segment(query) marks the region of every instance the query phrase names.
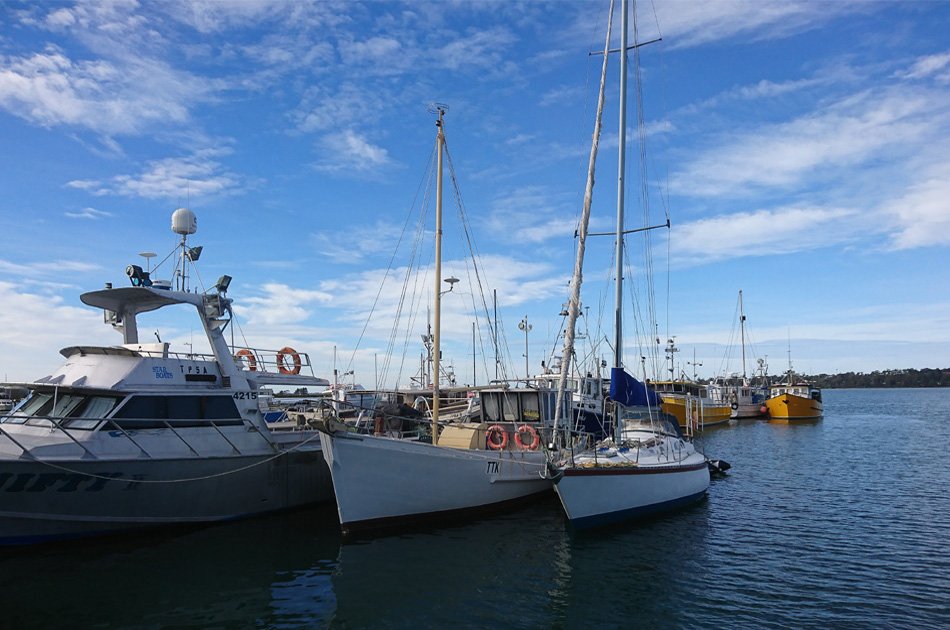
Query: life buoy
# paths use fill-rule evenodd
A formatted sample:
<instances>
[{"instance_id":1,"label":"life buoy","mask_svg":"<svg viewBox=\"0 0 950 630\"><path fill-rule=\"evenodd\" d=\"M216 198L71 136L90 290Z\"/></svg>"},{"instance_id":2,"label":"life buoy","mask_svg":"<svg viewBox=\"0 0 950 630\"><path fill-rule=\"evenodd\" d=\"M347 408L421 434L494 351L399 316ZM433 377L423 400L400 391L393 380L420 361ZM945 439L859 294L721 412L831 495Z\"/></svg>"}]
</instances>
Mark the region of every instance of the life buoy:
<instances>
[{"instance_id":1,"label":"life buoy","mask_svg":"<svg viewBox=\"0 0 950 630\"><path fill-rule=\"evenodd\" d=\"M289 347L285 347L277 352L277 363L278 371L282 374L299 374L302 364L299 354L293 349ZM287 367L286 359L289 357L292 363L292 367Z\"/></svg>"},{"instance_id":2,"label":"life buoy","mask_svg":"<svg viewBox=\"0 0 950 630\"><path fill-rule=\"evenodd\" d=\"M254 354L251 350L245 348L238 351L235 355L238 361L242 361L246 359L249 371L257 371L257 362L256 358Z\"/></svg>"},{"instance_id":3,"label":"life buoy","mask_svg":"<svg viewBox=\"0 0 950 630\"><path fill-rule=\"evenodd\" d=\"M530 425L524 424L519 426L514 434L514 441L517 447L521 450L537 450L540 444L540 438L538 433L534 427ZM522 434L526 434L525 433L531 436L530 442L526 444L522 438Z\"/></svg>"},{"instance_id":4,"label":"life buoy","mask_svg":"<svg viewBox=\"0 0 950 630\"><path fill-rule=\"evenodd\" d=\"M499 451L504 450L508 442L508 435L502 426L498 425L492 425L487 429L486 436L486 444L489 449Z\"/></svg>"}]
</instances>

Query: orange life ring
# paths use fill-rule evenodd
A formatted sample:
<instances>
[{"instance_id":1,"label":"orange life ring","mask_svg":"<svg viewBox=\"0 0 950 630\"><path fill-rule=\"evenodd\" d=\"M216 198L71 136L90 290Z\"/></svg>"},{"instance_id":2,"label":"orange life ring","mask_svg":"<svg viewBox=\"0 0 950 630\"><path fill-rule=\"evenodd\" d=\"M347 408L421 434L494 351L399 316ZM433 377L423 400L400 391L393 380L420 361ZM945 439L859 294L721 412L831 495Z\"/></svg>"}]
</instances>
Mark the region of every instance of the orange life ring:
<instances>
[{"instance_id":1,"label":"orange life ring","mask_svg":"<svg viewBox=\"0 0 950 630\"><path fill-rule=\"evenodd\" d=\"M240 358L239 360L246 358L249 371L257 371L257 362L256 358L254 354L251 350L245 348L238 351L235 356L236 358Z\"/></svg>"},{"instance_id":2,"label":"orange life ring","mask_svg":"<svg viewBox=\"0 0 950 630\"><path fill-rule=\"evenodd\" d=\"M508 442L508 435L502 426L496 424L488 427L486 434L486 444L489 449L499 451L504 450ZM498 441L494 440L497 436Z\"/></svg>"},{"instance_id":3,"label":"orange life ring","mask_svg":"<svg viewBox=\"0 0 950 630\"><path fill-rule=\"evenodd\" d=\"M540 438L538 433L534 427L528 424L524 424L519 426L514 434L514 441L517 447L521 450L537 450L540 444ZM531 441L526 445L521 437L524 432L531 436Z\"/></svg>"},{"instance_id":4,"label":"orange life ring","mask_svg":"<svg viewBox=\"0 0 950 630\"><path fill-rule=\"evenodd\" d=\"M299 354L293 349L289 347L285 347L277 352L277 363L278 371L282 374L299 374L301 369L302 364ZM285 360L288 356L291 359L293 367L287 367Z\"/></svg>"}]
</instances>

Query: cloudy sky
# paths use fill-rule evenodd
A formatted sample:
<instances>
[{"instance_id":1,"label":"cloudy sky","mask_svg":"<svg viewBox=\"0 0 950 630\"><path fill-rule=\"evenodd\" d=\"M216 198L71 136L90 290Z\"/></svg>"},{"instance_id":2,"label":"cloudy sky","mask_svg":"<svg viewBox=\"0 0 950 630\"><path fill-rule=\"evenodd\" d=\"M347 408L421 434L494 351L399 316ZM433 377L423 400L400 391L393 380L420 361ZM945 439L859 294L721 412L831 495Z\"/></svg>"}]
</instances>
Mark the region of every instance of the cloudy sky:
<instances>
[{"instance_id":1,"label":"cloudy sky","mask_svg":"<svg viewBox=\"0 0 950 630\"><path fill-rule=\"evenodd\" d=\"M494 376L494 353L484 317L473 336L476 308L497 298L501 352L508 375L524 374L525 335L517 326L526 317L529 369L536 372L555 347L574 256L574 231L581 208L601 60L608 2L318 2L241 0L0 3L0 212L6 230L0 261L0 377L32 381L58 366L62 346L121 342L77 296L106 282L127 283L123 270L144 251L171 253L177 238L169 229L173 209L186 205L198 215L199 231L190 241L205 246L194 285L206 286L223 273L233 275L237 344L308 351L319 375L352 369L358 383L405 382L417 368L431 285L433 213L428 184L435 129L429 103L447 103L446 135L469 230L465 230L447 182L444 273L461 279L444 301L444 356L465 383ZM736 298L743 289L752 356L767 356L772 373L784 371L789 357L805 373L950 366L950 6L941 2L735 0L704 2L658 1L638 6L638 40L663 39L631 56L631 102L627 173L628 227L671 220L672 229L629 238L629 311L649 338L627 332L626 357L649 354L650 339L676 337L678 368L705 376L738 370ZM612 238L599 236L589 242L584 288L586 355L610 359ZM616 205L617 59L612 58L592 220L594 231L612 230ZM197 320L188 313L160 313L140 326L183 349L201 343ZM478 276L468 260L468 240L478 249ZM651 294L657 325L644 324Z\"/></svg>"}]
</instances>

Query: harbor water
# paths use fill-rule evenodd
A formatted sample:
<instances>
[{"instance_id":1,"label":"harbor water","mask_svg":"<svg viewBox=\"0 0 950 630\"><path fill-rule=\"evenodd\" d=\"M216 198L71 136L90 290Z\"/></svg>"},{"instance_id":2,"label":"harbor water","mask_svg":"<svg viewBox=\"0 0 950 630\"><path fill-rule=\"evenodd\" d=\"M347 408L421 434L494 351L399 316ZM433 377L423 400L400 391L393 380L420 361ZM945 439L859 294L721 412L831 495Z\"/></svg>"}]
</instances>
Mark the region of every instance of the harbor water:
<instances>
[{"instance_id":1,"label":"harbor water","mask_svg":"<svg viewBox=\"0 0 950 630\"><path fill-rule=\"evenodd\" d=\"M791 425L752 420L708 430L698 442L710 457L727 460L734 466L727 477L714 480L704 502L645 522L579 533L569 528L554 495L499 516L368 540L341 541L332 505L209 527L151 531L145 534L33 547L0 549L0 600L6 627L158 628L172 626L227 628L501 627L540 628L634 627L857 628L950 627L950 389L825 390L823 420Z\"/></svg>"}]
</instances>

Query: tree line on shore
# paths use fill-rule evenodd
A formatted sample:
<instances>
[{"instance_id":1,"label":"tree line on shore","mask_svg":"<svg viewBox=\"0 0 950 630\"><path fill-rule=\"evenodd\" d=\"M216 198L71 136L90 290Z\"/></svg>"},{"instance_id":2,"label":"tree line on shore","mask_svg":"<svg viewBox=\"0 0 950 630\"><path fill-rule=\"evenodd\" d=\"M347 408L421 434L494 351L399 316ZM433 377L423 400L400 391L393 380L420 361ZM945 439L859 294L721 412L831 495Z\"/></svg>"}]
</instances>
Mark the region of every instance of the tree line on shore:
<instances>
[{"instance_id":1,"label":"tree line on shore","mask_svg":"<svg viewBox=\"0 0 950 630\"><path fill-rule=\"evenodd\" d=\"M906 388L929 387L950 387L950 368L926 368L918 370L913 368L875 371L869 373L857 372L849 372L837 374L828 374L808 375L803 378L817 387L825 389L846 388ZM783 382L783 376L772 377L771 383Z\"/></svg>"}]
</instances>

